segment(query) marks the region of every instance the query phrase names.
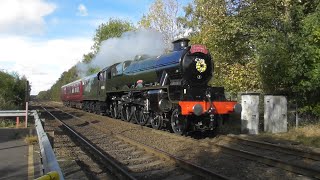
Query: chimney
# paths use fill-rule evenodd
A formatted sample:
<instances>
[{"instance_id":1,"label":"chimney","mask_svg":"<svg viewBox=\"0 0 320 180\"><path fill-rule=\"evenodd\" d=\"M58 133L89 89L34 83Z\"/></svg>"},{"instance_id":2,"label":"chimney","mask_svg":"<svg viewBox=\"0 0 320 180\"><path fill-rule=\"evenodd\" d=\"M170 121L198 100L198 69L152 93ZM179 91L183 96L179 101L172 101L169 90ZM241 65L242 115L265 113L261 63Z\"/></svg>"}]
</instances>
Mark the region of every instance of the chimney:
<instances>
[{"instance_id":1,"label":"chimney","mask_svg":"<svg viewBox=\"0 0 320 180\"><path fill-rule=\"evenodd\" d=\"M173 44L173 51L178 51L182 50L187 47L188 47L188 44L190 40L187 38L182 38L178 39L172 42Z\"/></svg>"}]
</instances>

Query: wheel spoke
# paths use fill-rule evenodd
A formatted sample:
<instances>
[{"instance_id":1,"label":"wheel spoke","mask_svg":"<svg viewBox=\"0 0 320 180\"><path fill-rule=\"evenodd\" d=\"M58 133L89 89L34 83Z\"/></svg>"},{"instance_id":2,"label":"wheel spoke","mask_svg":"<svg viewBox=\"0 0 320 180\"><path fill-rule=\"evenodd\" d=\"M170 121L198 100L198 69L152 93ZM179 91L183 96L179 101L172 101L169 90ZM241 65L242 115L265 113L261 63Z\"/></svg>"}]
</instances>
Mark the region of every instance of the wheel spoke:
<instances>
[{"instance_id":1,"label":"wheel spoke","mask_svg":"<svg viewBox=\"0 0 320 180\"><path fill-rule=\"evenodd\" d=\"M149 115L143 112L145 111L143 107L139 107L135 112L137 123L141 125L145 125L148 121L148 119Z\"/></svg>"},{"instance_id":2,"label":"wheel spoke","mask_svg":"<svg viewBox=\"0 0 320 180\"><path fill-rule=\"evenodd\" d=\"M121 111L121 114L122 120L127 121L127 122L130 121L130 113L131 115L130 110L131 107L127 105L126 105L124 106L123 107Z\"/></svg>"},{"instance_id":3,"label":"wheel spoke","mask_svg":"<svg viewBox=\"0 0 320 180\"><path fill-rule=\"evenodd\" d=\"M160 129L162 127L163 123L163 119L162 115L158 114L160 115L156 115L152 114L151 116L150 114L151 120L151 124L154 129Z\"/></svg>"},{"instance_id":4,"label":"wheel spoke","mask_svg":"<svg viewBox=\"0 0 320 180\"><path fill-rule=\"evenodd\" d=\"M180 114L179 110L177 109L176 109L172 112L171 121L171 126L174 133L179 134L181 135L185 133L187 128L187 118L185 116L181 115Z\"/></svg>"}]
</instances>

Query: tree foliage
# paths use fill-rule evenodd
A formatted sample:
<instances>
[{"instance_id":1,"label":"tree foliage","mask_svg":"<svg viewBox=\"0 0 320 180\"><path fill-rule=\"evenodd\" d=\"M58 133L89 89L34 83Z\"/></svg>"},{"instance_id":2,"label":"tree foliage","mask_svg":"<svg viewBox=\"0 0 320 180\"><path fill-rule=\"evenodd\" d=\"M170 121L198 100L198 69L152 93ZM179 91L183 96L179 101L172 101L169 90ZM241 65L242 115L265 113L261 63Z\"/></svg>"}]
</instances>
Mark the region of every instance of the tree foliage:
<instances>
[{"instance_id":1,"label":"tree foliage","mask_svg":"<svg viewBox=\"0 0 320 180\"><path fill-rule=\"evenodd\" d=\"M1 71L0 72L0 109L11 109L22 108L26 99L26 94L28 97L30 90L30 86L27 86L28 82L28 81L25 76L21 77L17 74L14 73L12 74Z\"/></svg>"},{"instance_id":2,"label":"tree foliage","mask_svg":"<svg viewBox=\"0 0 320 180\"><path fill-rule=\"evenodd\" d=\"M320 1L275 1L261 1L260 4L256 4L246 9L246 13L259 12L263 16L255 16L251 18L246 18L246 25L251 28L255 29L257 38L255 38L256 56L259 63L259 69L262 81L264 91L268 93L278 93L285 94L297 100L303 105L310 105L316 107L320 100L319 94L319 66L320 58L319 53L320 47L319 41L320 23L319 19ZM263 20L256 19L261 17Z\"/></svg>"},{"instance_id":3,"label":"tree foliage","mask_svg":"<svg viewBox=\"0 0 320 180\"><path fill-rule=\"evenodd\" d=\"M215 65L216 72L215 70L213 79L209 82L209 85L216 86L224 86L231 95L236 96L238 92L251 92L259 90L262 88L262 84L260 78L257 66L258 66L257 62L254 61L247 63L244 65L237 63L229 64L225 62L217 62Z\"/></svg>"}]
</instances>

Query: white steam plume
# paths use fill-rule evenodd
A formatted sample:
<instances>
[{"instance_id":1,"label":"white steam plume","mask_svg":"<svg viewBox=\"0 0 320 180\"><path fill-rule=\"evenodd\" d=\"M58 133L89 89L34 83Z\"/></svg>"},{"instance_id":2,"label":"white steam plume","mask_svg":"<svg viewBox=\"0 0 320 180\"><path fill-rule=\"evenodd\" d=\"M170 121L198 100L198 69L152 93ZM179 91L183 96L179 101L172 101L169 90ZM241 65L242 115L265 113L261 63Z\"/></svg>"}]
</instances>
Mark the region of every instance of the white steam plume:
<instances>
[{"instance_id":1,"label":"white steam plume","mask_svg":"<svg viewBox=\"0 0 320 180\"><path fill-rule=\"evenodd\" d=\"M142 55L142 54L151 56L155 56L165 53L165 45L163 36L161 33L151 29L140 29L138 30L124 33L121 37L117 38L111 38L104 41L101 44L100 50L94 58L91 63L87 64L79 63L77 65L78 74L82 77L84 77L90 67L94 68L98 67L98 68L102 69L108 66L110 66L116 63L134 59L136 55Z\"/></svg>"}]
</instances>

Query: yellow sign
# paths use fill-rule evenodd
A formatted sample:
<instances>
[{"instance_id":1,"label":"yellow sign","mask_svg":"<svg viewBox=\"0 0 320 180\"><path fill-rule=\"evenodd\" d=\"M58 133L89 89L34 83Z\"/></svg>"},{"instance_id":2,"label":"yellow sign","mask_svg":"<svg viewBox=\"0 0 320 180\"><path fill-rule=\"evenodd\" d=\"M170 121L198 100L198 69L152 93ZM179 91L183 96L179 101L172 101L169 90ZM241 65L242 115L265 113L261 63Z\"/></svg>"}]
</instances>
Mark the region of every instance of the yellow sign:
<instances>
[{"instance_id":1,"label":"yellow sign","mask_svg":"<svg viewBox=\"0 0 320 180\"><path fill-rule=\"evenodd\" d=\"M206 71L207 67L207 66L204 59L197 58L195 59L196 63L196 67L197 71L201 73L205 71Z\"/></svg>"}]
</instances>

